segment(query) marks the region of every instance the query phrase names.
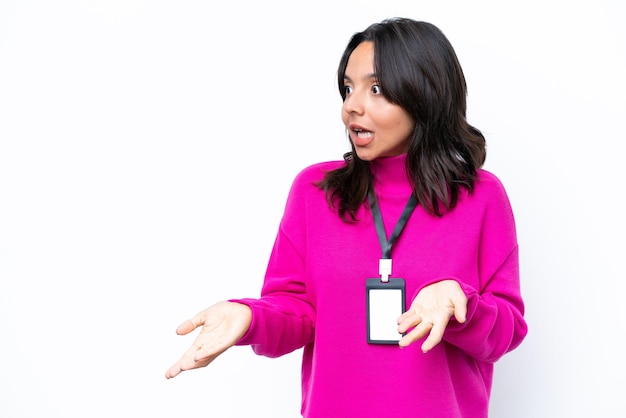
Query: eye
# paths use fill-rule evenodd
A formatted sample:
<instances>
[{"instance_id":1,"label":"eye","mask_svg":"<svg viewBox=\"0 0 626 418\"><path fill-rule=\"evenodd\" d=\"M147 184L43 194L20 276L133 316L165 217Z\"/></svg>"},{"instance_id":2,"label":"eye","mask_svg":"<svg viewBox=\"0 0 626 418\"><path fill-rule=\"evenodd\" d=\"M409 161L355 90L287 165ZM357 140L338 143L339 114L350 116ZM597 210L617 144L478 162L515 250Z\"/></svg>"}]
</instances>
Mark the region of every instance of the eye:
<instances>
[{"instance_id":1,"label":"eye","mask_svg":"<svg viewBox=\"0 0 626 418\"><path fill-rule=\"evenodd\" d=\"M375 84L376 85L373 85L371 89L372 91L375 95L379 95L382 94L381 91L381 89L379 85Z\"/></svg>"},{"instance_id":2,"label":"eye","mask_svg":"<svg viewBox=\"0 0 626 418\"><path fill-rule=\"evenodd\" d=\"M347 85L344 85L344 95L346 95L346 96L352 92L352 87Z\"/></svg>"}]
</instances>

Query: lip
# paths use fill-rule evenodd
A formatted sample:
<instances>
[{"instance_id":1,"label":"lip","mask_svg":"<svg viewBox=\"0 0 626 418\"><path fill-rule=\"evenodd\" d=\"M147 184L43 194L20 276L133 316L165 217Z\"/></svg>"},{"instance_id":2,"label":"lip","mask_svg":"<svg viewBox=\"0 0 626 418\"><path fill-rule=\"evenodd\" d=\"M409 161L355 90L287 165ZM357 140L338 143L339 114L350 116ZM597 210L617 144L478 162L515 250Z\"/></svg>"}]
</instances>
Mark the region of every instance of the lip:
<instances>
[{"instance_id":1,"label":"lip","mask_svg":"<svg viewBox=\"0 0 626 418\"><path fill-rule=\"evenodd\" d=\"M368 145L373 142L374 138L374 133L363 127L359 125L354 124L350 124L348 127L350 132L350 136L355 146L360 147L364 147ZM365 132L369 134L366 136L359 136L359 132Z\"/></svg>"}]
</instances>

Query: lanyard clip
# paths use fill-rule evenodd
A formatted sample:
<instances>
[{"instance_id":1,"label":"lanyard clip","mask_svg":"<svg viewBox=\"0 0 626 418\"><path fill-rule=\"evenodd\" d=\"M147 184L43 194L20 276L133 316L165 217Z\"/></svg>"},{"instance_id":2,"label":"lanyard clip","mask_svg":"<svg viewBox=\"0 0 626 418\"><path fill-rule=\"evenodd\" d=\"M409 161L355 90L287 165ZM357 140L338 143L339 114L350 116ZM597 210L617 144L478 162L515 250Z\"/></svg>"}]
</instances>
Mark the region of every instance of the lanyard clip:
<instances>
[{"instance_id":1,"label":"lanyard clip","mask_svg":"<svg viewBox=\"0 0 626 418\"><path fill-rule=\"evenodd\" d=\"M392 260L388 258L389 259L380 259L379 262L379 273L381 276L381 281L385 283L389 282L389 276L391 275L392 265Z\"/></svg>"}]
</instances>

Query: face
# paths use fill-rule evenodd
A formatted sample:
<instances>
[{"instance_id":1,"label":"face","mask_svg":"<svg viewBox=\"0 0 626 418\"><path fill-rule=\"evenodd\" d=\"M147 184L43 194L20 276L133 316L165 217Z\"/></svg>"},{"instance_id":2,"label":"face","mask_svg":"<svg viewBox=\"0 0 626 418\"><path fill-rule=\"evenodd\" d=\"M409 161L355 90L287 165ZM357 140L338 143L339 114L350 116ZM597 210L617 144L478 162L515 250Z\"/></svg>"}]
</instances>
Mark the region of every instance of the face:
<instances>
[{"instance_id":1,"label":"face","mask_svg":"<svg viewBox=\"0 0 626 418\"><path fill-rule=\"evenodd\" d=\"M346 95L342 108L342 118L359 158L366 161L371 161L379 157L387 157L399 155L408 151L409 137L413 130L415 123L412 117L400 106L390 103L382 94L374 68L374 47L372 42L367 41L360 44L351 54L347 64L344 79Z\"/></svg>"}]
</instances>

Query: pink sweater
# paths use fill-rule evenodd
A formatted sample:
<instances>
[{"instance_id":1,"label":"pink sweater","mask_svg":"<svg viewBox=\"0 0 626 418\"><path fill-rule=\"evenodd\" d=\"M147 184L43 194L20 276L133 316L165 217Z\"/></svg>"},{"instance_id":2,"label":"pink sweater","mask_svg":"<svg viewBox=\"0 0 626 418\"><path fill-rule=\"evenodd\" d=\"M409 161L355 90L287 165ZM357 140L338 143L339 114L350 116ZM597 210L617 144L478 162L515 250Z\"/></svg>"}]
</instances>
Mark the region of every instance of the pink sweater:
<instances>
[{"instance_id":1,"label":"pink sweater","mask_svg":"<svg viewBox=\"0 0 626 418\"><path fill-rule=\"evenodd\" d=\"M342 161L317 164L304 169L293 183L268 265L260 299L237 299L252 308L252 322L249 330L237 345L250 345L257 354L272 357L280 356L303 347L302 374L302 416L309 418L362 418L446 417L487 418L494 362L521 343L527 332L519 280L518 251L514 219L508 198L500 180L482 169L473 194L463 193L456 208L441 218L430 216L418 205L392 249L393 269L392 276L406 279L408 307L419 290L430 283L449 278L459 281L468 298L467 322L463 324L451 320L444 335L444 341L425 354L420 351L421 340L402 350L396 345L371 345L367 343L365 280L378 276L378 263L381 251L371 213L365 206L359 212L360 222L345 224L328 205L323 192L312 184L323 177L324 172L340 166ZM404 167L406 155L376 160L372 165L376 192L388 237L411 194Z\"/></svg>"}]
</instances>

